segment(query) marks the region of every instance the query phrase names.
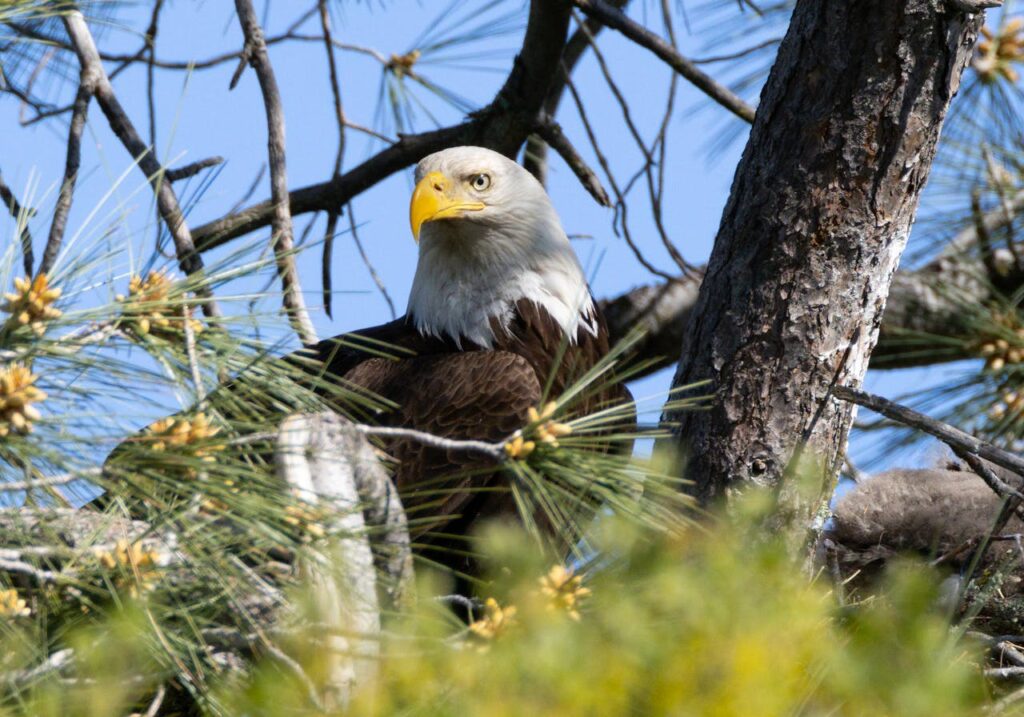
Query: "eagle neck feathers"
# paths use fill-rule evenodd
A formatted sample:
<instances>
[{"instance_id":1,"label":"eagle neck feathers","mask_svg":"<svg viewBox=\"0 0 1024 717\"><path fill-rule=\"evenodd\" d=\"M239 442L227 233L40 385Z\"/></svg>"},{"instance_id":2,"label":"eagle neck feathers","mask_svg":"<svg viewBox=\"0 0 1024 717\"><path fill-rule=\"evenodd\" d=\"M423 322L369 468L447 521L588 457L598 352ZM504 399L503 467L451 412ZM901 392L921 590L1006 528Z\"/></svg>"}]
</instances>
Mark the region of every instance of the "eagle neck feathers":
<instances>
[{"instance_id":1,"label":"eagle neck feathers","mask_svg":"<svg viewBox=\"0 0 1024 717\"><path fill-rule=\"evenodd\" d=\"M408 316L421 335L454 340L460 348L467 342L483 348L494 348L509 332L522 301L530 302L548 314L573 346L584 333L595 337L599 329L596 310L580 265L560 226L542 228L557 233L550 241L516 241L505 226L500 233L479 225L472 228L474 236L464 238L452 224L443 231L421 237L420 256L410 296Z\"/></svg>"}]
</instances>

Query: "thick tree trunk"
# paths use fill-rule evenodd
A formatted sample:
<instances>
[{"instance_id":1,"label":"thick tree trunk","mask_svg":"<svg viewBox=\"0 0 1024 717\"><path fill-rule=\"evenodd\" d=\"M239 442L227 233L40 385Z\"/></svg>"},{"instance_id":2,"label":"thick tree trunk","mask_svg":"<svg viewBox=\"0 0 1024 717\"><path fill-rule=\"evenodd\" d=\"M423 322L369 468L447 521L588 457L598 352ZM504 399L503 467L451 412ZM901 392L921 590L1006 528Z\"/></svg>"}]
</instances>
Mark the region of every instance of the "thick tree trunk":
<instances>
[{"instance_id":1,"label":"thick tree trunk","mask_svg":"<svg viewBox=\"0 0 1024 717\"><path fill-rule=\"evenodd\" d=\"M738 169L706 274L683 341L684 350L674 381L675 388L710 378L717 394L712 411L664 415L674 426L675 442L689 458L687 473L703 503L745 484L780 485L796 453L812 459L824 492L830 488L840 465L852 416L849 407L829 397L832 385L859 386L877 337L887 295L933 159L942 122L970 54L982 17L965 13L951 0L799 0L760 102L748 144Z\"/></svg>"}]
</instances>

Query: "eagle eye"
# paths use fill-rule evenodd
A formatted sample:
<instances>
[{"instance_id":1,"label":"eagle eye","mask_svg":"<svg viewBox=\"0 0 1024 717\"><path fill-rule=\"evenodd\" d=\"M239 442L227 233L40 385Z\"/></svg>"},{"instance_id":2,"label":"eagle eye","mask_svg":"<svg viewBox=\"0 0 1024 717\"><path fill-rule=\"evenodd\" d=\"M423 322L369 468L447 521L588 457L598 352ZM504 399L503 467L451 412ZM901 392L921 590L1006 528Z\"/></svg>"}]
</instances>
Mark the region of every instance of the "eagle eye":
<instances>
[{"instance_id":1,"label":"eagle eye","mask_svg":"<svg viewBox=\"0 0 1024 717\"><path fill-rule=\"evenodd\" d=\"M489 188L491 184L491 179L489 175L485 173L480 173L471 177L470 184L475 191L483 191Z\"/></svg>"}]
</instances>

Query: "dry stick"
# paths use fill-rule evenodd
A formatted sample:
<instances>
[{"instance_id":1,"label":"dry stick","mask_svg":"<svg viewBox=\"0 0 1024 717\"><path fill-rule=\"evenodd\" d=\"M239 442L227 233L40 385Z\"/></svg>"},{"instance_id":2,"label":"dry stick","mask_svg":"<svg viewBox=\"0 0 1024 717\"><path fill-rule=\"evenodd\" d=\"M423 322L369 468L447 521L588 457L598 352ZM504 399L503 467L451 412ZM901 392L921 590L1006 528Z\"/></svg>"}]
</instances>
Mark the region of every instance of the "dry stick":
<instances>
[{"instance_id":1,"label":"dry stick","mask_svg":"<svg viewBox=\"0 0 1024 717\"><path fill-rule=\"evenodd\" d=\"M602 52L585 26L581 22L580 26L591 48L595 59L608 87L620 108L627 128L644 158L644 165L631 183L641 174L645 175L655 225L664 248L685 277L697 269L684 259L669 236L662 220L662 213L652 170L655 161L652 150L647 147L641 134L632 117L629 104L614 79ZM674 31L669 24L669 31L674 45ZM630 185L623 190L623 196L629 195ZM670 106L668 112L672 111Z\"/></svg>"},{"instance_id":2,"label":"dry stick","mask_svg":"<svg viewBox=\"0 0 1024 717\"><path fill-rule=\"evenodd\" d=\"M75 186L80 166L81 150L81 141L86 122L89 105L95 88L96 78L92 69L83 65L80 74L80 81L74 102L68 136L64 176L56 204L47 242L39 268L39 273L44 274L50 271L54 264L63 242L68 217L72 204Z\"/></svg>"},{"instance_id":3,"label":"dry stick","mask_svg":"<svg viewBox=\"0 0 1024 717\"><path fill-rule=\"evenodd\" d=\"M599 34L604 26L596 20L587 17L578 26L563 48L559 71L551 85L544 103L543 112L552 117L556 116L565 88L565 78L570 76L590 45L588 38ZM547 144L535 134L528 138L523 158L523 166L543 184L547 186ZM614 0L617 7L624 7L630 0Z\"/></svg>"},{"instance_id":4,"label":"dry stick","mask_svg":"<svg viewBox=\"0 0 1024 717\"><path fill-rule=\"evenodd\" d=\"M590 195L602 206L611 207L612 205L607 193L596 174L587 164L563 132L559 124L551 117L545 114L539 120L536 128L537 134L561 156Z\"/></svg>"},{"instance_id":5,"label":"dry stick","mask_svg":"<svg viewBox=\"0 0 1024 717\"><path fill-rule=\"evenodd\" d=\"M568 70L564 68L566 86L569 90L592 148L600 166L607 176L610 186L616 198L615 207L619 213L622 230L622 235L639 263L651 273L664 279L669 282L677 281L676 277L659 269L649 262L633 239L627 223L627 208L624 195L620 189L607 160L597 140L596 135L587 115L585 106L568 74Z\"/></svg>"},{"instance_id":6,"label":"dry stick","mask_svg":"<svg viewBox=\"0 0 1024 717\"><path fill-rule=\"evenodd\" d=\"M953 449L985 459L1020 476L1024 476L1024 461L1021 457L997 447L950 425L932 418L882 397L844 386L835 386L832 392L839 399L862 406L899 423L921 430L941 440Z\"/></svg>"},{"instance_id":7,"label":"dry stick","mask_svg":"<svg viewBox=\"0 0 1024 717\"><path fill-rule=\"evenodd\" d=\"M114 133L138 163L153 188L160 213L173 239L180 268L188 275L202 274L203 262L193 243L192 236L186 223L178 200L170 182L163 181L162 168L154 153L143 141L122 107L104 70L93 38L84 17L78 9L71 9L62 19L82 68L94 73L96 78L94 94ZM202 297L204 314L209 317L220 316L220 311L209 289L203 286L196 293Z\"/></svg>"},{"instance_id":8,"label":"dry stick","mask_svg":"<svg viewBox=\"0 0 1024 717\"><path fill-rule=\"evenodd\" d=\"M618 31L634 42L651 51L713 100L740 118L748 122L753 122L755 110L726 87L701 70L690 60L682 55L660 37L632 20L623 13L603 0L574 0L575 5L588 15L598 20L607 26Z\"/></svg>"},{"instance_id":9,"label":"dry stick","mask_svg":"<svg viewBox=\"0 0 1024 717\"><path fill-rule=\"evenodd\" d=\"M166 181L175 182L191 177L208 168L222 164L225 160L220 156L214 156L205 159L190 163L179 168L169 169L165 170L164 177Z\"/></svg>"},{"instance_id":10,"label":"dry stick","mask_svg":"<svg viewBox=\"0 0 1024 717\"><path fill-rule=\"evenodd\" d=\"M11 190L4 182L0 174L0 199L7 208L15 222L21 224L20 231L20 240L22 248L24 268L27 276L32 276L34 263L33 244L32 236L28 227L28 219L35 214L34 210L24 208L18 201Z\"/></svg>"},{"instance_id":11,"label":"dry stick","mask_svg":"<svg viewBox=\"0 0 1024 717\"><path fill-rule=\"evenodd\" d=\"M1004 500L991 529L983 536L972 557L967 563L969 567L962 583L963 588L960 598L961 602L967 595L967 587L972 583L995 536L1001 534L1009 520L1018 510L1024 497L1020 492L1003 482L977 455L957 448L953 448L955 454L967 463L976 474L983 479L990 488Z\"/></svg>"},{"instance_id":12,"label":"dry stick","mask_svg":"<svg viewBox=\"0 0 1024 717\"><path fill-rule=\"evenodd\" d=\"M381 277L377 272L366 251L360 238L357 224L354 215L354 208L351 202L347 206L347 210L350 230L353 240L362 260L375 284L388 306L392 319L397 318L395 306L393 301Z\"/></svg>"},{"instance_id":13,"label":"dry stick","mask_svg":"<svg viewBox=\"0 0 1024 717\"><path fill-rule=\"evenodd\" d=\"M272 222L273 244L278 272L282 285L284 307L289 319L301 342L308 346L318 342L317 334L307 311L293 255L293 227L288 194L285 146L285 119L279 90L267 50L266 42L251 0L234 0L248 51L247 61L256 73L264 100L268 129L268 155L274 211Z\"/></svg>"},{"instance_id":14,"label":"dry stick","mask_svg":"<svg viewBox=\"0 0 1024 717\"><path fill-rule=\"evenodd\" d=\"M318 0L318 8L328 63L330 84L332 92L333 107L338 129L338 146L332 173L332 181L336 181L340 175L346 143L345 129L346 125L330 25L330 18L326 0ZM333 245L340 211L336 208L328 211L322 256L322 290L324 307L328 316L332 318L332 261Z\"/></svg>"}]
</instances>

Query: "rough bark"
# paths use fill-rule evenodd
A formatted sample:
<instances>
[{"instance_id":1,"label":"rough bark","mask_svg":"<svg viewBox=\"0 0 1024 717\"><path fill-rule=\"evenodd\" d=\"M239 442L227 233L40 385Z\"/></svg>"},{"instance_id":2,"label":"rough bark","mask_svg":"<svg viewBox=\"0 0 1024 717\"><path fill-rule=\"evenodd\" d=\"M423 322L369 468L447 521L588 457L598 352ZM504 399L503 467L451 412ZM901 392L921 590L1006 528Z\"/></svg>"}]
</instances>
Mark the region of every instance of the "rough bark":
<instances>
[{"instance_id":1,"label":"rough bark","mask_svg":"<svg viewBox=\"0 0 1024 717\"><path fill-rule=\"evenodd\" d=\"M832 485L844 452L853 412L828 396L833 385L859 386L876 342L887 295L933 159L941 125L982 21L938 0L865 0L799 0L762 97L747 147L739 166L702 287L688 325L674 387L710 378L717 396L710 412L666 414L675 436L662 444L681 446L689 456L687 471L699 499L706 502L746 484L779 486L796 454L812 458L824 492Z\"/></svg>"}]
</instances>

